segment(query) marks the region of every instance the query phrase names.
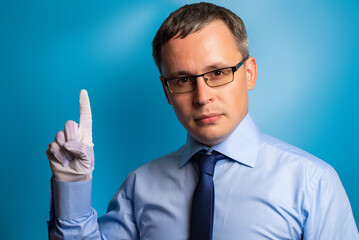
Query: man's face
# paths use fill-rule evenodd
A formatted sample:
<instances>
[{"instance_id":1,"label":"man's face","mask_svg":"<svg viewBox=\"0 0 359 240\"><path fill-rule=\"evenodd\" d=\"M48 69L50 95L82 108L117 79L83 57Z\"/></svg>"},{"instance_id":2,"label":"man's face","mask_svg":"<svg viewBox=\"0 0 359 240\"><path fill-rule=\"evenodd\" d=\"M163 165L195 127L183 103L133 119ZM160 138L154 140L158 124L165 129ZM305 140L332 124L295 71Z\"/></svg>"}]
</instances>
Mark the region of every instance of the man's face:
<instances>
[{"instance_id":1,"label":"man's face","mask_svg":"<svg viewBox=\"0 0 359 240\"><path fill-rule=\"evenodd\" d=\"M168 101L172 106L180 122L194 139L208 146L213 146L225 140L242 120L248 112L248 90L253 89L256 79L256 71L257 69L255 59L251 57L234 73L234 81L226 85L212 88L206 85L202 76L196 79L197 86L193 92L177 94L172 94L167 87L163 87ZM243 60L236 44L235 39L227 26L220 20L214 20L202 29L183 38L173 38L167 43L162 46L161 53L161 68L163 77L161 77L162 84L165 78L171 78L175 77L201 74L212 70L234 66Z\"/></svg>"}]
</instances>

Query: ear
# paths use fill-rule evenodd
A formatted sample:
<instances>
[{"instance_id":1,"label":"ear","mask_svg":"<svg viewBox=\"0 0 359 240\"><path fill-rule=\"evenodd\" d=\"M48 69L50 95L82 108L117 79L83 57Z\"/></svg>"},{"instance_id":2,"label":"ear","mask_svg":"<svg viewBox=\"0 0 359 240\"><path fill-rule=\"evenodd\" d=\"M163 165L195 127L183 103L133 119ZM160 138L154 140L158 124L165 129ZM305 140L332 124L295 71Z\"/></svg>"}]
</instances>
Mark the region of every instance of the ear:
<instances>
[{"instance_id":1,"label":"ear","mask_svg":"<svg viewBox=\"0 0 359 240\"><path fill-rule=\"evenodd\" d=\"M167 100L170 105L172 105L168 96L168 95L164 81L164 79L161 75L160 78L163 89L164 92Z\"/></svg>"},{"instance_id":2,"label":"ear","mask_svg":"<svg viewBox=\"0 0 359 240\"><path fill-rule=\"evenodd\" d=\"M254 57L249 57L245 62L246 71L246 75L247 85L248 90L252 90L254 87L256 82L257 76L257 66L256 61Z\"/></svg>"}]
</instances>

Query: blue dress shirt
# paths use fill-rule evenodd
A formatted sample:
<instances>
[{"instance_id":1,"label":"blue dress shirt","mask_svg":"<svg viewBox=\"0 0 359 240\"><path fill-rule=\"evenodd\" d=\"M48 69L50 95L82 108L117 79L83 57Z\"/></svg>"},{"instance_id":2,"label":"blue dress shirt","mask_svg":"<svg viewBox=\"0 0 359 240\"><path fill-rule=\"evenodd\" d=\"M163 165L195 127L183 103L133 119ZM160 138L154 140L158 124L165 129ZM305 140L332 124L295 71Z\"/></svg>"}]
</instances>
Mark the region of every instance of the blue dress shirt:
<instances>
[{"instance_id":1,"label":"blue dress shirt","mask_svg":"<svg viewBox=\"0 0 359 240\"><path fill-rule=\"evenodd\" d=\"M265 239L358 240L359 236L348 198L337 174L333 168L323 161L297 148L260 132L248 114L228 138L223 142L209 149L198 142L188 135L186 144L178 150L146 164L130 173L109 204L108 213L97 219L96 211L91 206L91 181L71 183L52 180L53 206L55 212L49 222L49 234L51 239L149 239L154 240L189 239L191 201L198 179L197 165L190 161L191 156L202 149L219 152L228 158L217 162L213 178L215 189L215 205L213 225L213 240L220 240L258 240Z\"/></svg>"}]
</instances>

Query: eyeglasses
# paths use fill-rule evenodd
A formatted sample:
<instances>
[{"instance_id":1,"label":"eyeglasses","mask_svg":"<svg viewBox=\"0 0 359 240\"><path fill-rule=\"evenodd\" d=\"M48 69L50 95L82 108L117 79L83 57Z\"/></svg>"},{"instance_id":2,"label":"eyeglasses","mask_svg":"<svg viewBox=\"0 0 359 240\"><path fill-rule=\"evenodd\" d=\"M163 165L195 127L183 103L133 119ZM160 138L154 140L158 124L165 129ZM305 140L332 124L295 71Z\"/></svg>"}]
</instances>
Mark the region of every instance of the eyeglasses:
<instances>
[{"instance_id":1,"label":"eyeglasses","mask_svg":"<svg viewBox=\"0 0 359 240\"><path fill-rule=\"evenodd\" d=\"M168 79L164 79L164 83L166 87L167 86L171 93L176 94L181 93L185 93L194 91L196 87L196 79L199 77L203 77L206 84L210 87L217 87L225 85L232 82L234 79L234 74L243 64L246 59L241 60L236 66L223 68L215 70L198 75L179 77Z\"/></svg>"}]
</instances>

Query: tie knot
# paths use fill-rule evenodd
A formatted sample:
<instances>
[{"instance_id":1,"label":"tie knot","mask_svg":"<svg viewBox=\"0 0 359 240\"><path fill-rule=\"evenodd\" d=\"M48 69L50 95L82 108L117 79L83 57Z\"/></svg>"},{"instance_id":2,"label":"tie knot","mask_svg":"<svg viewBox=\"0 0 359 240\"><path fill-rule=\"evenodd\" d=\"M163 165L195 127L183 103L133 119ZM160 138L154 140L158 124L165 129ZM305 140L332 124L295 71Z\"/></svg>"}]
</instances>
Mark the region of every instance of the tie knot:
<instances>
[{"instance_id":1,"label":"tie knot","mask_svg":"<svg viewBox=\"0 0 359 240\"><path fill-rule=\"evenodd\" d=\"M213 176L214 170L215 165L217 160L215 155L210 153L209 154L201 152L200 152L195 155L196 157L196 161L197 161L200 173L203 173Z\"/></svg>"}]
</instances>

